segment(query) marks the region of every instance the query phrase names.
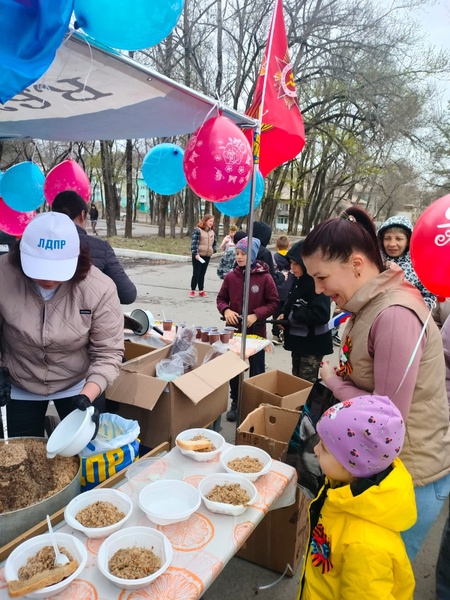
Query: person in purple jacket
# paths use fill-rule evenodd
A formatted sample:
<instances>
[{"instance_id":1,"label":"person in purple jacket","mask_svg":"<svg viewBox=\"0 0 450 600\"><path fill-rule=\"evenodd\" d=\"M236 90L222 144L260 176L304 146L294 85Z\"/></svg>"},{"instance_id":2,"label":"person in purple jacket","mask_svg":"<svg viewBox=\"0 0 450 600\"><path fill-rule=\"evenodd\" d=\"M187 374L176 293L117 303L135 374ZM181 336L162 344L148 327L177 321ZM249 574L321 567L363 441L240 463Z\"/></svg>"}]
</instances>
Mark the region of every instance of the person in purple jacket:
<instances>
[{"instance_id":1,"label":"person in purple jacket","mask_svg":"<svg viewBox=\"0 0 450 600\"><path fill-rule=\"evenodd\" d=\"M253 334L266 338L266 326L264 322L276 312L279 304L279 297L275 283L266 264L256 259L261 242L257 238L253 238L250 253L252 264L250 275L250 288L248 305L247 328L247 334ZM236 326L240 332L243 300L245 269L249 252L247 236L236 244L236 267L226 275L217 297L217 307L219 311L225 318L227 325ZM227 420L231 422L236 422L238 394L238 377L234 377L230 382L231 407L226 416ZM261 374L265 372L265 364L264 349L249 357L250 371L250 377Z\"/></svg>"}]
</instances>

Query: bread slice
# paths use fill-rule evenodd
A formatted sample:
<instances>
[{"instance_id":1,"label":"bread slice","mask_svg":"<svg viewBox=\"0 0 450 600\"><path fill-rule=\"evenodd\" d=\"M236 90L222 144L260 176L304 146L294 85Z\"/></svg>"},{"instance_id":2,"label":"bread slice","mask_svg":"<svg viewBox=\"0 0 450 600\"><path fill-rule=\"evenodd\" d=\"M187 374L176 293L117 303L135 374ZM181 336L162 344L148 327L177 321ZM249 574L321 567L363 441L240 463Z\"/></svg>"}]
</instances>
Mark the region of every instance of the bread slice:
<instances>
[{"instance_id":1,"label":"bread slice","mask_svg":"<svg viewBox=\"0 0 450 600\"><path fill-rule=\"evenodd\" d=\"M26 580L12 580L8 582L8 590L10 597L15 598L26 595L54 584L58 583L75 572L79 565L77 561L74 560L65 565L58 566L53 569L48 569L37 574Z\"/></svg>"},{"instance_id":2,"label":"bread slice","mask_svg":"<svg viewBox=\"0 0 450 600\"><path fill-rule=\"evenodd\" d=\"M178 446L184 450L191 451L205 450L211 447L212 442L208 439L190 440L184 440L178 439L176 442Z\"/></svg>"}]
</instances>

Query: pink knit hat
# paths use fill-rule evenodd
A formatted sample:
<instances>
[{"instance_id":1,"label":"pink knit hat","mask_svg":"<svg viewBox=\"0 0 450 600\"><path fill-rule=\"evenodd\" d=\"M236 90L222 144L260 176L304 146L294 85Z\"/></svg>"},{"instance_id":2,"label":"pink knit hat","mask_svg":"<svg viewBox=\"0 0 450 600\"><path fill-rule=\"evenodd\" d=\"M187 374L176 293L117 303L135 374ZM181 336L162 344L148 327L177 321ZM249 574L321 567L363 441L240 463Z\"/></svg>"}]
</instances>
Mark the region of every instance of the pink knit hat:
<instances>
[{"instance_id":1,"label":"pink knit hat","mask_svg":"<svg viewBox=\"0 0 450 600\"><path fill-rule=\"evenodd\" d=\"M388 467L399 454L403 446L405 431L405 426L401 413L388 397L373 395L365 395L336 404L327 410L322 416L317 425L317 431L326 447L342 466L355 476L359 478L366 478L379 473Z\"/></svg>"}]
</instances>

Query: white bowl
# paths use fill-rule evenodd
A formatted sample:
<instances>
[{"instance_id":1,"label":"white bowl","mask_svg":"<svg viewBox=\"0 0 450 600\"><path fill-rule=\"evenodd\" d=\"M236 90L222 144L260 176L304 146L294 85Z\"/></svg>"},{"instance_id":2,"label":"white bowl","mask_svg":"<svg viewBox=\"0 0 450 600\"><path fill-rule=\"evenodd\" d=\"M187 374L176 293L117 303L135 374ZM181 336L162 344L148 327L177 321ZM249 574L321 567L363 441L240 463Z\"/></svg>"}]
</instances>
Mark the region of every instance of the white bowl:
<instances>
[{"instance_id":1,"label":"white bowl","mask_svg":"<svg viewBox=\"0 0 450 600\"><path fill-rule=\"evenodd\" d=\"M236 516L240 515L245 512L250 505L256 502L258 495L257 490L253 483L240 475L228 473L220 473L207 476L200 481L198 488L201 497L207 509L214 513ZM216 485L220 486L237 483L248 493L250 499L247 505L235 505L211 501L205 497Z\"/></svg>"},{"instance_id":2,"label":"white bowl","mask_svg":"<svg viewBox=\"0 0 450 600\"><path fill-rule=\"evenodd\" d=\"M211 460L221 452L225 444L225 439L218 433L210 429L196 428L191 429L179 433L175 441L181 453L186 456L198 462L206 462ZM200 434L208 438L214 445L216 449L210 452L201 452L182 449L176 442L180 439L185 441L190 440L198 434Z\"/></svg>"},{"instance_id":3,"label":"white bowl","mask_svg":"<svg viewBox=\"0 0 450 600\"><path fill-rule=\"evenodd\" d=\"M260 476L265 474L270 470L272 463L272 459L268 453L254 446L242 445L238 445L227 449L221 454L220 461L224 469L229 473L238 474L250 481L256 481ZM228 462L232 461L232 460L246 457L247 456L258 459L263 464L263 468L257 472L242 472L234 470L228 466Z\"/></svg>"},{"instance_id":4,"label":"white bowl","mask_svg":"<svg viewBox=\"0 0 450 600\"><path fill-rule=\"evenodd\" d=\"M123 529L117 532L108 537L103 543L100 548L97 561L99 569L103 575L119 588L126 589L140 589L146 586L162 574L171 564L173 557L173 550L169 541L165 535L158 530L148 527L137 526ZM161 558L161 568L153 574L143 578L137 579L125 579L112 575L109 570L108 564L110 559L119 549L133 547L133 546L144 547L152 550L155 554Z\"/></svg>"},{"instance_id":5,"label":"white bowl","mask_svg":"<svg viewBox=\"0 0 450 600\"><path fill-rule=\"evenodd\" d=\"M182 481L174 480L161 480L146 485L139 495L138 501L139 506L152 522L159 525L166 525L187 520L199 507L201 503L201 499L198 490L191 485Z\"/></svg>"},{"instance_id":6,"label":"white bowl","mask_svg":"<svg viewBox=\"0 0 450 600\"><path fill-rule=\"evenodd\" d=\"M53 458L57 455L68 457L74 456L83 450L92 438L95 432L95 424L91 418L95 408L92 406L84 410L75 409L64 418L57 426L48 440L46 448L48 458Z\"/></svg>"},{"instance_id":7,"label":"white bowl","mask_svg":"<svg viewBox=\"0 0 450 600\"><path fill-rule=\"evenodd\" d=\"M29 598L42 599L54 596L60 593L69 586L73 580L79 577L86 564L87 558L87 552L85 547L82 542L72 535L56 531L55 535L59 547L63 547L78 561L79 565L76 571L59 583L44 588L26 595ZM18 572L20 567L24 566L29 558L35 555L45 546L52 546L50 534L46 533L29 539L18 546L8 557L5 564L4 574L7 581L18 579Z\"/></svg>"},{"instance_id":8,"label":"white bowl","mask_svg":"<svg viewBox=\"0 0 450 600\"><path fill-rule=\"evenodd\" d=\"M131 499L125 494L118 490L103 488L105 489L94 489L83 493L75 497L67 506L64 512L64 516L66 521L72 528L80 531L89 538L105 538L120 529L131 516L133 507ZM109 502L121 511L125 513L125 517L116 523L105 527L85 527L75 518L78 512L97 501Z\"/></svg>"}]
</instances>

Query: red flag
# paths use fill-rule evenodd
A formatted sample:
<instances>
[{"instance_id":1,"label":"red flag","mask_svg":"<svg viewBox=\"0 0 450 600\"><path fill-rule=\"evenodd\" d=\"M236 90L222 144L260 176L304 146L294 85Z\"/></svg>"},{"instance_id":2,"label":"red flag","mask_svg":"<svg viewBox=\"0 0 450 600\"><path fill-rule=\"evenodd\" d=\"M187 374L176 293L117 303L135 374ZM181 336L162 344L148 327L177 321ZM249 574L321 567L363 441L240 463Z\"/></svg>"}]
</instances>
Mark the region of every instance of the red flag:
<instances>
[{"instance_id":1,"label":"red flag","mask_svg":"<svg viewBox=\"0 0 450 600\"><path fill-rule=\"evenodd\" d=\"M260 172L264 177L276 167L296 157L301 151L305 144L305 135L302 117L299 106L288 49L285 25L283 15L282 0L276 0L276 4L269 34L269 38L256 86L253 101L246 114L256 119L260 119L260 107L262 102L262 122L260 144ZM253 132L249 131L246 133L251 143Z\"/></svg>"}]
</instances>

